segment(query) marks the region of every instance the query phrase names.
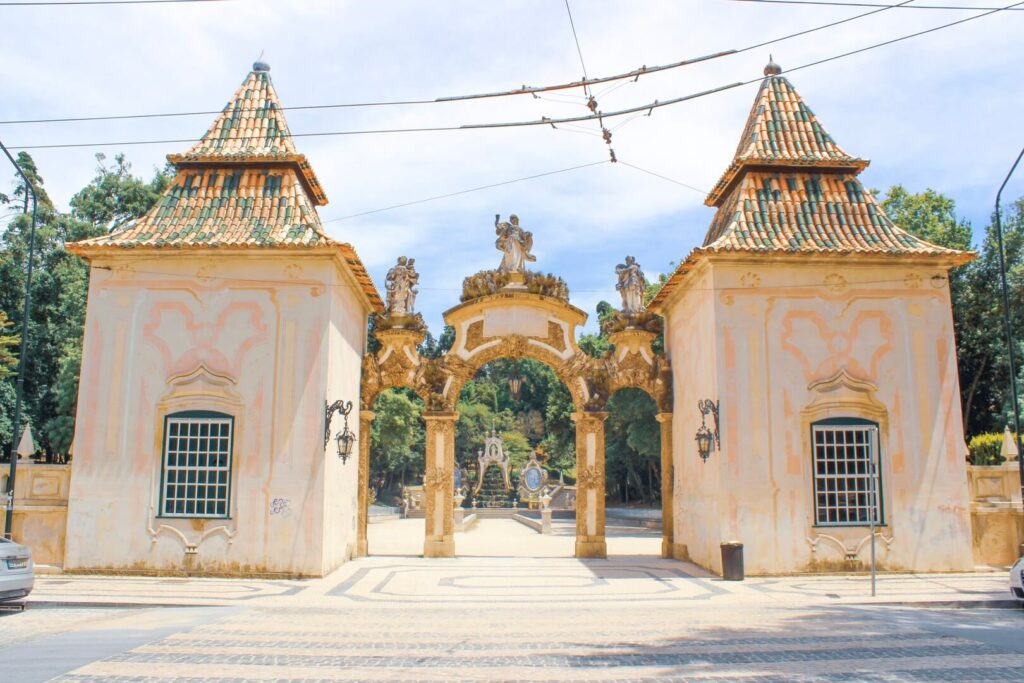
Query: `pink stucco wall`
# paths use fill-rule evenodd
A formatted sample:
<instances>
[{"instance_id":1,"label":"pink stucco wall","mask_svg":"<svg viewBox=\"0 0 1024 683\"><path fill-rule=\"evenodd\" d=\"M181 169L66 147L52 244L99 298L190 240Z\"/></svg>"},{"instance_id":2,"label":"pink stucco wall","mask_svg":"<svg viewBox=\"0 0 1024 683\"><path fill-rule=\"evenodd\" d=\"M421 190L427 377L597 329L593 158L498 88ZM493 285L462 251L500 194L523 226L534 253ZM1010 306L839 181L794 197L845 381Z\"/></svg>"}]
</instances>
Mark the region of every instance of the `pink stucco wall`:
<instances>
[{"instance_id":1,"label":"pink stucco wall","mask_svg":"<svg viewBox=\"0 0 1024 683\"><path fill-rule=\"evenodd\" d=\"M864 568L869 552L867 527L815 527L809 422L826 417L861 417L880 422L882 491L886 522L877 541L880 565L892 570L940 571L972 568L969 505L950 301L944 269L934 264L856 260L736 259L706 263L669 303L667 337L675 381L676 542L685 544L692 560L720 572L719 542L736 540L745 543L746 570L755 574ZM720 399L722 447L704 465L697 456L692 437L700 421L695 402L700 398Z\"/></svg>"},{"instance_id":2,"label":"pink stucco wall","mask_svg":"<svg viewBox=\"0 0 1024 683\"><path fill-rule=\"evenodd\" d=\"M105 569L320 575L347 559L354 543L356 464L340 465L332 445L323 447L324 401L342 397L358 405L359 365L365 341L366 310L349 276L327 255L249 252L119 257L93 260L77 418L65 562L65 569ZM170 411L208 408L235 415L235 427L230 518L201 520L159 517L163 416Z\"/></svg>"}]
</instances>

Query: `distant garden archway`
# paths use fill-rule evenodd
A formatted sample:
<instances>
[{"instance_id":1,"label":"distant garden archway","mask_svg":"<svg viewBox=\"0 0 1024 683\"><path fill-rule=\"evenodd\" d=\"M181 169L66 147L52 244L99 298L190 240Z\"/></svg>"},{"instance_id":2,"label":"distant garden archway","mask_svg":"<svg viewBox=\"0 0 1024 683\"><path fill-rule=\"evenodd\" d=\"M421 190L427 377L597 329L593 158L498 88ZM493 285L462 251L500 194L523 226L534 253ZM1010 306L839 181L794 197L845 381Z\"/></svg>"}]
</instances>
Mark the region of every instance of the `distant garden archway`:
<instances>
[{"instance_id":1,"label":"distant garden archway","mask_svg":"<svg viewBox=\"0 0 1024 683\"><path fill-rule=\"evenodd\" d=\"M361 390L361 427L365 435L372 428L372 404L382 389L405 386L424 398L425 446L424 501L425 523L424 557L454 557L454 489L457 401L463 386L486 364L501 358L537 360L549 366L568 389L573 401L576 438L576 557L606 557L605 522L605 457L604 426L608 398L617 390L628 387L644 390L656 403L661 424L663 532L663 555L671 556L671 442L669 429L672 406L671 379L668 361L651 348L658 334L660 319L644 312L620 313L607 329L613 349L600 358L589 357L577 345L577 328L587 320L587 314L569 303L566 283L548 274L487 271L465 279L462 303L444 312L444 322L456 331L451 350L437 358L425 358L417 351L427 332L422 318L406 307L396 315L393 309L375 320L375 332L381 348L364 356ZM365 555L369 473L369 441L363 438L360 450L358 551Z\"/></svg>"}]
</instances>

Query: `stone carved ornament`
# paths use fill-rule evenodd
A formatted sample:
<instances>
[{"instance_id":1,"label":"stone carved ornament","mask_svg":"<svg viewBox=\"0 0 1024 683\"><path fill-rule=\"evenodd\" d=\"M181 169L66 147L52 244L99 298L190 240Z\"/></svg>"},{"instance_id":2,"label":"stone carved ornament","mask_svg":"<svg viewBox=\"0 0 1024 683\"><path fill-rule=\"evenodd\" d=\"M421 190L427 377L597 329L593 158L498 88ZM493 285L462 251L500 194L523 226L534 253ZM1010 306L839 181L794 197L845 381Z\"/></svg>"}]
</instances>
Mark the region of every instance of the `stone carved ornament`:
<instances>
[{"instance_id":1,"label":"stone carved ornament","mask_svg":"<svg viewBox=\"0 0 1024 683\"><path fill-rule=\"evenodd\" d=\"M414 268L415 259L409 259L405 256L399 256L396 265L389 270L386 276L385 286L387 298L386 310L388 317L402 317L411 316L414 312L415 299L418 293L415 287L419 281L419 275Z\"/></svg>"},{"instance_id":2,"label":"stone carved ornament","mask_svg":"<svg viewBox=\"0 0 1024 683\"><path fill-rule=\"evenodd\" d=\"M497 237L495 246L503 255L501 263L498 269L500 273L525 273L526 269L525 264L537 260L530 252L533 245L532 233L524 230L519 226L519 217L514 214L510 215L508 222L501 222L499 213L495 217L495 230Z\"/></svg>"},{"instance_id":3,"label":"stone carved ornament","mask_svg":"<svg viewBox=\"0 0 1024 683\"><path fill-rule=\"evenodd\" d=\"M627 315L637 315L645 310L644 298L648 284L640 266L633 256L626 256L625 263L616 266L616 271L618 278L616 288L621 294L623 305L622 312Z\"/></svg>"}]
</instances>

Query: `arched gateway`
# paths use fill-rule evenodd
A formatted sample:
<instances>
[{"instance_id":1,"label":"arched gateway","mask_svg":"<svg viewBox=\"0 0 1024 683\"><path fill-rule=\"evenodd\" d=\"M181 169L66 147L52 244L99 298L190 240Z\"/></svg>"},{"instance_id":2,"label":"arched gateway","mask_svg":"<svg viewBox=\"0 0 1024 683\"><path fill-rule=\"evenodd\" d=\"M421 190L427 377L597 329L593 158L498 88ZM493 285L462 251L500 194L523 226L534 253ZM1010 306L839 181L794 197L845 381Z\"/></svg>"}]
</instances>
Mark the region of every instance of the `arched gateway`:
<instances>
[{"instance_id":1,"label":"arched gateway","mask_svg":"<svg viewBox=\"0 0 1024 683\"><path fill-rule=\"evenodd\" d=\"M661 422L664 553L721 572L720 543L741 541L749 575L864 569L873 527L878 528L878 566L892 570L951 571L975 566L947 271L974 255L932 245L896 226L858 177L868 162L841 149L774 62L768 65L732 162L706 201L717 210L702 245L688 254L644 312L642 272L631 258L617 268L623 310L608 329L615 351L600 359L580 353L575 333L587 316L570 304L563 281L527 271L533 239L515 217L494 223L501 266L466 279L461 303L444 314L457 333L453 349L440 359L423 359L415 349L427 329L414 310L416 275L413 261L404 258L388 273L386 306L352 246L328 236L316 210L328 200L306 157L296 150L265 63L257 63L203 138L183 154L170 155L176 176L148 214L105 235L67 246L91 263L89 292L66 519L47 500L46 519L21 528L46 529L45 544L64 537L64 571L177 572L228 575L322 576L366 549L369 428L374 398L386 387L411 386L426 406L426 556L452 556L455 411L460 390L482 365L499 357L532 358L551 366L573 396L577 437L577 556L604 556L604 408L611 393L634 386L654 397ZM325 407L351 401L361 406L359 470L325 436ZM367 356L367 317L373 313L381 349ZM673 367L650 346L663 323L665 352ZM337 419L326 435L346 432Z\"/></svg>"},{"instance_id":2,"label":"arched gateway","mask_svg":"<svg viewBox=\"0 0 1024 683\"><path fill-rule=\"evenodd\" d=\"M586 322L587 314L569 303L567 286L559 279L525 270L524 261L532 259L526 246L523 258L503 258L501 267L465 279L462 303L444 312L444 322L456 331L451 351L436 359L423 358L416 348L425 339L426 326L408 304L417 276L408 277L410 261L403 256L390 274L387 311L376 319L376 334L382 348L365 357L362 368L360 433L369 434L374 415L371 409L381 390L396 387L410 387L424 400L426 422L424 496L426 527L423 555L433 557L454 556L454 493L456 406L462 387L486 364L500 358L530 358L549 365L570 392L575 410L577 474L576 557L606 557L604 425L606 401L621 388L641 388L656 402L661 426L663 526L663 556L672 557L671 379L666 359L652 350L658 320L640 310L619 312L610 339L615 349L599 359L582 353L576 341L576 328ZM366 555L370 444L365 437L360 445L358 553ZM515 216L512 222L498 224L498 248L502 250L502 228L520 231L532 246L532 238L520 229ZM631 273L620 275L621 287L639 289L627 283L631 275L639 285L644 278L635 264Z\"/></svg>"}]
</instances>

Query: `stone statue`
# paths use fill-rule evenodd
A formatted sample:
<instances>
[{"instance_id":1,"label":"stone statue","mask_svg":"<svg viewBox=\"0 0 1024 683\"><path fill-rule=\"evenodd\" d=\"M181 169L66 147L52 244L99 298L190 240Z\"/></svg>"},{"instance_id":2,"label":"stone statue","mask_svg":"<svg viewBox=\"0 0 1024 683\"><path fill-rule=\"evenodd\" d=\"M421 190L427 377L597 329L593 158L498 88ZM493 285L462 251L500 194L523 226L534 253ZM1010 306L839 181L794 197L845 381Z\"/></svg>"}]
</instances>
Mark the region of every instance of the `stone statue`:
<instances>
[{"instance_id":1,"label":"stone statue","mask_svg":"<svg viewBox=\"0 0 1024 683\"><path fill-rule=\"evenodd\" d=\"M386 309L388 317L405 317L413 314L415 299L419 291L414 288L419 281L419 276L414 267L415 259L409 259L405 256L400 256L395 266L388 271L385 284L387 299Z\"/></svg>"},{"instance_id":2,"label":"stone statue","mask_svg":"<svg viewBox=\"0 0 1024 683\"><path fill-rule=\"evenodd\" d=\"M620 292L623 303L623 312L627 315L637 315L645 310L644 298L648 284L640 266L633 256L626 256L625 263L616 266L616 272L619 278L615 288Z\"/></svg>"},{"instance_id":3,"label":"stone statue","mask_svg":"<svg viewBox=\"0 0 1024 683\"><path fill-rule=\"evenodd\" d=\"M525 273L525 263L535 261L536 257L529 253L533 246L532 233L524 230L519 225L519 218L514 214L510 215L509 222L500 222L500 213L495 218L495 230L498 237L495 244L496 248L503 253L502 262L498 269L500 273Z\"/></svg>"}]
</instances>

